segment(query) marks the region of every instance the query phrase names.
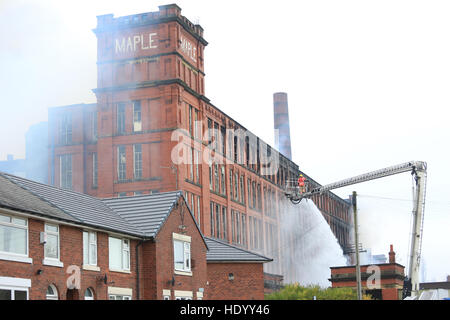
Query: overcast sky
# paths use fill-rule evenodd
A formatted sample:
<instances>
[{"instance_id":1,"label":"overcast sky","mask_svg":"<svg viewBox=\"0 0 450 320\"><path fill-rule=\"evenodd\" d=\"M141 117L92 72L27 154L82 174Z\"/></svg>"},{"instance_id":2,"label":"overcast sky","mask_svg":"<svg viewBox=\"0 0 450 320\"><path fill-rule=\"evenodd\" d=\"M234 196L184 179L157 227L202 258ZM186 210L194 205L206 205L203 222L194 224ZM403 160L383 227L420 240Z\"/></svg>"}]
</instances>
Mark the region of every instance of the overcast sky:
<instances>
[{"instance_id":1,"label":"overcast sky","mask_svg":"<svg viewBox=\"0 0 450 320\"><path fill-rule=\"evenodd\" d=\"M206 95L212 103L273 146L273 92L288 92L293 159L308 175L323 184L412 160L427 161L428 169L423 246L424 275L426 281L443 281L450 272L450 175L448 171L449 155L450 58L450 1L364 1L360 0L350 1L234 1L176 1L186 17L204 28L204 37L209 43L205 51ZM96 101L92 89L96 87L96 37L92 31L96 26L96 16L110 13L119 16L158 10L159 5L173 2L138 0L53 1L49 0L0 0L0 160L5 160L8 153L22 159L25 154L25 133L31 124L47 120L47 107ZM374 253L388 253L390 243L394 245L399 263L406 264L410 232L412 203L411 176L407 173L401 175L336 190L336 194L346 199L353 190L362 196L358 198L362 243Z\"/></svg>"}]
</instances>

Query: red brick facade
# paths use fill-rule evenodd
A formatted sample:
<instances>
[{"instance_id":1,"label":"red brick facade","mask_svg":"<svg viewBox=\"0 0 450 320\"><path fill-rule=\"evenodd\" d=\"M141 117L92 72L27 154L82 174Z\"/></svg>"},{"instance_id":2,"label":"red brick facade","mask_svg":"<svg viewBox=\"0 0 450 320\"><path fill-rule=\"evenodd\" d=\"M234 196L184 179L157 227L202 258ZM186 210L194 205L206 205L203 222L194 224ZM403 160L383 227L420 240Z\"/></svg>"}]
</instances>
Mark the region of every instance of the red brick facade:
<instances>
[{"instance_id":1,"label":"red brick facade","mask_svg":"<svg viewBox=\"0 0 450 320\"><path fill-rule=\"evenodd\" d=\"M132 289L133 293L133 298L136 291L135 256L135 247L137 243L134 239L130 241L130 256L131 262L130 273L125 273L113 272L109 270L108 252L108 234L101 232L97 232L97 264L100 271L83 270L83 249L82 228L63 224L59 224L60 252L60 260L63 264L62 267L43 265L44 255L44 245L40 243L40 232L44 232L44 227L45 221L33 218L28 218L29 253L29 257L32 258L32 263L17 262L5 260L0 260L0 277L10 277L27 279L31 279L31 286L29 289L29 299L34 300L41 300L46 299L46 295L47 287L52 284L57 288L59 299L66 300L68 291L67 280L71 274L66 273L69 266L76 266L80 268L80 288L77 293L78 297L83 298L85 290L90 287L93 292L95 299L108 299L107 287L102 279L106 273L108 277L108 281L114 281L114 287L120 287ZM38 270L42 270L42 274L38 274ZM52 220L51 224L58 224Z\"/></svg>"}]
</instances>

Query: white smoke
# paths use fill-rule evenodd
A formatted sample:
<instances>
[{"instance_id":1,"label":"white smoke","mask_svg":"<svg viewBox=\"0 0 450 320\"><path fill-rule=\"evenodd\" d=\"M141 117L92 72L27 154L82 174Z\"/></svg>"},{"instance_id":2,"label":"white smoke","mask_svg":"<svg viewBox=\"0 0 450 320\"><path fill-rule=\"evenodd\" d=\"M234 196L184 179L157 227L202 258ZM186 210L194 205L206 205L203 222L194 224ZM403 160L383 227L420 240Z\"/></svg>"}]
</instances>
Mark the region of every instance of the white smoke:
<instances>
[{"instance_id":1,"label":"white smoke","mask_svg":"<svg viewBox=\"0 0 450 320\"><path fill-rule=\"evenodd\" d=\"M329 280L331 272L329 267L336 266L343 266L347 265L347 261L337 240L321 212L311 200L302 200L300 204L294 205L290 203L286 205L280 221L280 229L282 233L283 248L282 253L283 259L284 283L291 283L297 282L302 285L318 285L322 287L329 287L331 283Z\"/></svg>"}]
</instances>

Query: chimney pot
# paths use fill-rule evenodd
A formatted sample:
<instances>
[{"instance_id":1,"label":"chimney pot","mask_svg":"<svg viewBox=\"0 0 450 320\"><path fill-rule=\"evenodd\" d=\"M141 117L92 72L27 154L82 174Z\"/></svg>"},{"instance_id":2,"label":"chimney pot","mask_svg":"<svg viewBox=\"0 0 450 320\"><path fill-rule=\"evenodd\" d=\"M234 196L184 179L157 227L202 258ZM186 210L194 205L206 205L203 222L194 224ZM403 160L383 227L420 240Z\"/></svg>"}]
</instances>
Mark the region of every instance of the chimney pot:
<instances>
[{"instance_id":1,"label":"chimney pot","mask_svg":"<svg viewBox=\"0 0 450 320\"><path fill-rule=\"evenodd\" d=\"M395 263L395 252L393 250L393 246L391 243L390 247L389 258L389 263L391 264Z\"/></svg>"}]
</instances>

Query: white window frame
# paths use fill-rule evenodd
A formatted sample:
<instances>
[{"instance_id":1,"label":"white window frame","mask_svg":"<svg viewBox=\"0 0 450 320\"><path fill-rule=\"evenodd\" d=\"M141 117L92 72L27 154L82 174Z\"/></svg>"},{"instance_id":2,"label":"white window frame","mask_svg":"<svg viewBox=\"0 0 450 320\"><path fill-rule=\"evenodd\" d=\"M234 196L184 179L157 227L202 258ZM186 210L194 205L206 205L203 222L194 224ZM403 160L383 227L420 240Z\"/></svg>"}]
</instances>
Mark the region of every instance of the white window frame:
<instances>
[{"instance_id":1,"label":"white window frame","mask_svg":"<svg viewBox=\"0 0 450 320\"><path fill-rule=\"evenodd\" d=\"M100 268L97 267L98 259L97 233L93 231L88 231L84 230L83 233L83 269L91 270L96 271L100 271ZM91 251L95 249L95 261L90 261L91 255Z\"/></svg>"},{"instance_id":2,"label":"white window frame","mask_svg":"<svg viewBox=\"0 0 450 320\"><path fill-rule=\"evenodd\" d=\"M142 144L134 144L133 147L133 173L134 179L142 179L143 175L143 159ZM140 150L136 150L138 146Z\"/></svg>"},{"instance_id":3,"label":"white window frame","mask_svg":"<svg viewBox=\"0 0 450 320\"><path fill-rule=\"evenodd\" d=\"M135 101L133 101L133 132L141 132L142 130L142 106L141 101L137 100ZM138 111L136 107L136 106L139 106Z\"/></svg>"},{"instance_id":4,"label":"white window frame","mask_svg":"<svg viewBox=\"0 0 450 320\"><path fill-rule=\"evenodd\" d=\"M109 297L109 300L132 300L131 296L123 295L112 295L110 293ZM117 299L117 297L121 297L121 299Z\"/></svg>"},{"instance_id":5,"label":"white window frame","mask_svg":"<svg viewBox=\"0 0 450 320\"><path fill-rule=\"evenodd\" d=\"M120 240L121 242L121 250L120 254L121 258L121 268L117 269L113 267L111 267L111 252L109 255L109 267L110 271L121 272L125 272L129 273L130 271L131 264L130 255L130 240L128 239L109 236L108 243L109 250L111 250L110 241L112 239ZM128 264L126 267L124 259L126 253ZM127 245L125 244L128 243Z\"/></svg>"},{"instance_id":6,"label":"white window frame","mask_svg":"<svg viewBox=\"0 0 450 320\"><path fill-rule=\"evenodd\" d=\"M171 290L167 289L163 289L163 300L170 300L171 298Z\"/></svg>"},{"instance_id":7,"label":"white window frame","mask_svg":"<svg viewBox=\"0 0 450 320\"><path fill-rule=\"evenodd\" d=\"M193 300L193 293L192 291L174 290L175 301L176 300Z\"/></svg>"},{"instance_id":8,"label":"white window frame","mask_svg":"<svg viewBox=\"0 0 450 320\"><path fill-rule=\"evenodd\" d=\"M120 145L118 146L117 147L117 180L120 181L124 181L127 179L126 172L126 146L124 145ZM124 161L122 163L121 158L121 149L123 148Z\"/></svg>"},{"instance_id":9,"label":"white window frame","mask_svg":"<svg viewBox=\"0 0 450 320\"><path fill-rule=\"evenodd\" d=\"M174 272L175 274L192 276L191 263L192 262L191 255L191 237L189 236L173 233L173 258ZM181 268L177 268L177 266L175 262L175 244L177 243L181 243L183 247L183 267ZM188 261L188 263L185 262Z\"/></svg>"},{"instance_id":10,"label":"white window frame","mask_svg":"<svg viewBox=\"0 0 450 320\"><path fill-rule=\"evenodd\" d=\"M88 288L84 291L84 300L95 300L94 297L94 293L93 291L90 287ZM86 292L90 292L91 296L86 296Z\"/></svg>"},{"instance_id":11,"label":"white window frame","mask_svg":"<svg viewBox=\"0 0 450 320\"><path fill-rule=\"evenodd\" d=\"M117 298L117 297L121 297L123 299L118 299L121 300L132 300L132 289L130 288L110 287L108 287L108 296L109 300L118 300Z\"/></svg>"},{"instance_id":12,"label":"white window frame","mask_svg":"<svg viewBox=\"0 0 450 320\"><path fill-rule=\"evenodd\" d=\"M48 234L49 235L53 235L57 237L57 258L50 257L46 257L45 254L45 249L47 245L48 247L48 243L44 243L44 256L43 265L46 265L59 267L63 267L63 263L60 260L61 255L60 250L60 226L56 224L49 223L45 223L44 228L44 232ZM49 226L58 228L56 232L52 231L48 231L47 228Z\"/></svg>"},{"instance_id":13,"label":"white window frame","mask_svg":"<svg viewBox=\"0 0 450 320\"><path fill-rule=\"evenodd\" d=\"M52 289L54 293L53 295L48 295L46 292L46 299L49 300L59 300L59 296L58 291L55 285L51 284L47 287L47 291L49 286L51 289L52 287Z\"/></svg>"},{"instance_id":14,"label":"white window frame","mask_svg":"<svg viewBox=\"0 0 450 320\"><path fill-rule=\"evenodd\" d=\"M8 227L18 228L26 230L26 238L25 242L26 244L26 253L24 254L4 251L0 251L0 260L6 260L11 261L28 263L32 263L32 259L29 256L29 231L28 227L29 223L27 218L20 217L8 214L0 213L1 216L9 217L11 222L1 222L0 220L0 225ZM25 226L14 224L13 220L14 218L19 219L25 220Z\"/></svg>"},{"instance_id":15,"label":"white window frame","mask_svg":"<svg viewBox=\"0 0 450 320\"><path fill-rule=\"evenodd\" d=\"M29 300L29 289L31 286L31 279L16 278L10 277L1 277L0 275L0 289L5 290L11 290L11 299L14 300L14 291L26 291L27 295L26 299Z\"/></svg>"}]
</instances>

